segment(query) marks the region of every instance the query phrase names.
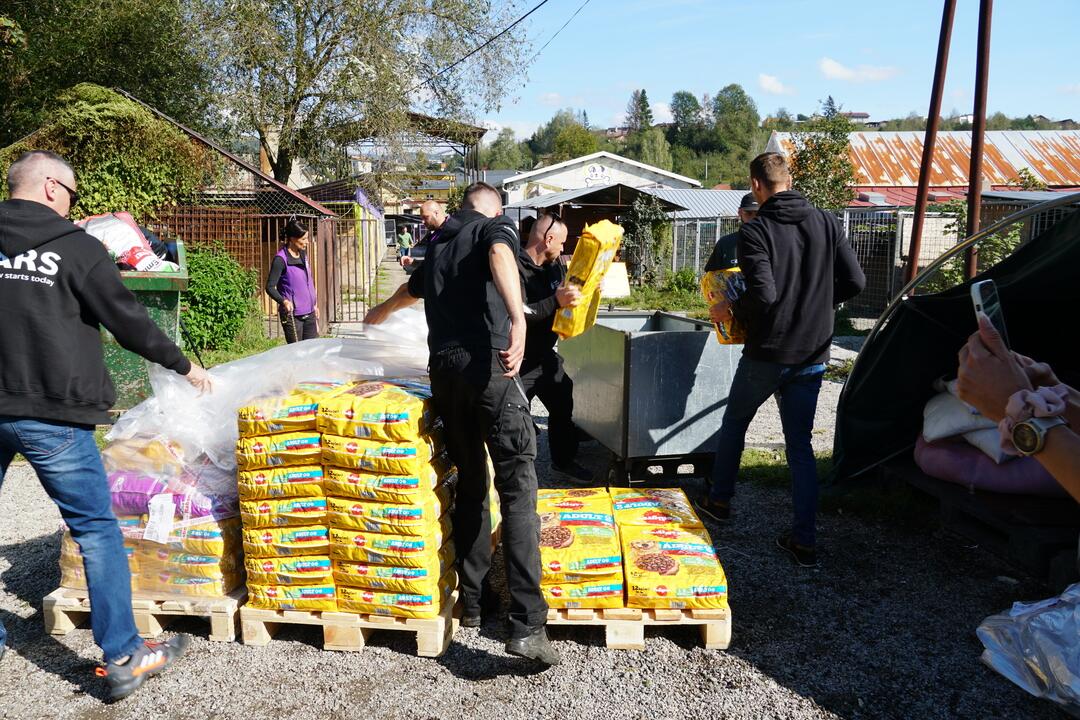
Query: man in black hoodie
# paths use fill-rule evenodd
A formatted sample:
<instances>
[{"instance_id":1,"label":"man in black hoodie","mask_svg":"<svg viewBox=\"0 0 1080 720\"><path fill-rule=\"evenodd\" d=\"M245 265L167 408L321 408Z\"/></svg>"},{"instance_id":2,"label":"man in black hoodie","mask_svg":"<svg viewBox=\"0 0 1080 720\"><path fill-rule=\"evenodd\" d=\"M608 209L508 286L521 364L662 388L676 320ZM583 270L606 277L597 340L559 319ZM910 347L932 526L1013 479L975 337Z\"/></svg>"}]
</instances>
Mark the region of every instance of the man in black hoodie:
<instances>
[{"instance_id":1,"label":"man in black hoodie","mask_svg":"<svg viewBox=\"0 0 1080 720\"><path fill-rule=\"evenodd\" d=\"M802 566L816 566L815 532L818 483L811 439L817 401L832 341L835 306L859 294L866 280L837 217L811 206L803 195L791 189L791 178L783 155L766 152L753 160L750 166L752 191L761 206L757 218L740 228L737 246L738 260L746 281L746 291L731 308L723 301L710 309L713 322L727 321L733 314L745 325L747 336L743 355L733 381L720 432L710 494L699 503L699 509L716 520L727 520L747 428L761 405L775 393L779 405L793 490L794 520L791 532L781 536L776 543Z\"/></svg>"},{"instance_id":2,"label":"man in black hoodie","mask_svg":"<svg viewBox=\"0 0 1080 720\"><path fill-rule=\"evenodd\" d=\"M462 626L479 628L486 580L491 564L490 523L485 445L491 457L503 518L502 540L510 600L508 653L555 665L561 661L546 634L547 606L540 588L539 520L537 513L536 441L529 404L518 376L525 348L526 328L521 279L517 264L519 241L515 225L502 214L501 194L485 182L466 187L461 211L449 220L416 272L386 301L370 310L364 323L379 324L397 310L423 299L428 328L429 368L434 409L443 421L446 448L458 471L453 521L463 607Z\"/></svg>"},{"instance_id":3,"label":"man in black hoodie","mask_svg":"<svg viewBox=\"0 0 1080 720\"><path fill-rule=\"evenodd\" d=\"M55 501L84 559L94 640L103 650L112 698L126 697L150 677L169 667L184 651L190 639L182 634L162 643L143 642L138 635L131 608L130 573L120 528L114 515L106 475L93 437L94 425L111 422L108 413L116 395L104 363L100 325L113 334L122 346L183 375L200 391L209 389L209 375L191 363L154 323L121 280L120 275L102 244L65 218L77 200L77 183L72 169L61 157L45 151L24 153L9 169L7 179L10 200L0 203L0 304L6 316L0 327L0 484L16 453L22 454L31 464L48 495ZM0 624L0 657L5 649L6 633Z\"/></svg>"}]
</instances>

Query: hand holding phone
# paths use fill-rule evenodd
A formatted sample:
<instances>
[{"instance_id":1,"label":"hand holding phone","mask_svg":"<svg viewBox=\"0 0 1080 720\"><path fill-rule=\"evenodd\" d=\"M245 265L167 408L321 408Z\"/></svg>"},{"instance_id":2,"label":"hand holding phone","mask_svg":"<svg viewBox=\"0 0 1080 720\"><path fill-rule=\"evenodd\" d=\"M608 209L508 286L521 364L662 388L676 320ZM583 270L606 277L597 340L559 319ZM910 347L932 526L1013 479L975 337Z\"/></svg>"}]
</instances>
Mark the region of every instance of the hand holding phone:
<instances>
[{"instance_id":1,"label":"hand holding phone","mask_svg":"<svg viewBox=\"0 0 1080 720\"><path fill-rule=\"evenodd\" d=\"M976 313L984 313L1001 336L1006 346L1010 346L1002 308L994 281L989 279L972 284L971 289L972 302Z\"/></svg>"}]
</instances>

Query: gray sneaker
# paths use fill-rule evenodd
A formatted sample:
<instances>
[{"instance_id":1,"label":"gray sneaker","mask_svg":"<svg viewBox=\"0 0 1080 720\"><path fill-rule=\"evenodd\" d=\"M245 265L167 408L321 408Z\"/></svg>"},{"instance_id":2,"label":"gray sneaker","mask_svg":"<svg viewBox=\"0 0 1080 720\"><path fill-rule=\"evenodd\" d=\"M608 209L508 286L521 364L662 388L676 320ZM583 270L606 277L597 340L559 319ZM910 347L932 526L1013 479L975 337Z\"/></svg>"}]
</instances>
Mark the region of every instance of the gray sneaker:
<instances>
[{"instance_id":1,"label":"gray sneaker","mask_svg":"<svg viewBox=\"0 0 1080 720\"><path fill-rule=\"evenodd\" d=\"M507 653L513 655L537 661L549 666L561 664L561 656L551 645L547 635L545 626L541 626L524 638L514 638L508 641L505 648Z\"/></svg>"},{"instance_id":2,"label":"gray sneaker","mask_svg":"<svg viewBox=\"0 0 1080 720\"><path fill-rule=\"evenodd\" d=\"M190 643L190 636L181 634L175 636L164 642L147 642L132 654L123 665L111 662L105 667L100 667L96 670L98 675L106 678L110 691L110 699L117 700L127 697L140 687L148 678L161 673L168 668L185 653Z\"/></svg>"}]
</instances>

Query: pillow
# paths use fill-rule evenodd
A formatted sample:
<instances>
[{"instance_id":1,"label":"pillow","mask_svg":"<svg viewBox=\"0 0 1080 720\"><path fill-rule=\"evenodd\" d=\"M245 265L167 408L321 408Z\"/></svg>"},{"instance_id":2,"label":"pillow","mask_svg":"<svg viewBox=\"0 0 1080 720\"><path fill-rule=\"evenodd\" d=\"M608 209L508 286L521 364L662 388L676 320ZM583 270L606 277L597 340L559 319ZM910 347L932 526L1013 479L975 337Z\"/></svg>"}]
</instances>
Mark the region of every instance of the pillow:
<instances>
[{"instance_id":1,"label":"pillow","mask_svg":"<svg viewBox=\"0 0 1080 720\"><path fill-rule=\"evenodd\" d=\"M962 436L968 443L982 452L996 464L1000 464L1015 457L1004 453L1001 446L1001 437L998 427L967 432Z\"/></svg>"},{"instance_id":2,"label":"pillow","mask_svg":"<svg viewBox=\"0 0 1080 720\"><path fill-rule=\"evenodd\" d=\"M924 422L922 435L926 440L931 442L979 430L996 428L997 424L981 415L970 406L949 393L940 393L929 400L924 408Z\"/></svg>"},{"instance_id":3,"label":"pillow","mask_svg":"<svg viewBox=\"0 0 1080 720\"><path fill-rule=\"evenodd\" d=\"M974 489L1006 494L1048 497L1069 497L1067 493L1035 458L1023 457L999 465L992 462L987 456L964 441L957 439L930 443L919 437L914 452L915 462L923 472L932 477Z\"/></svg>"}]
</instances>

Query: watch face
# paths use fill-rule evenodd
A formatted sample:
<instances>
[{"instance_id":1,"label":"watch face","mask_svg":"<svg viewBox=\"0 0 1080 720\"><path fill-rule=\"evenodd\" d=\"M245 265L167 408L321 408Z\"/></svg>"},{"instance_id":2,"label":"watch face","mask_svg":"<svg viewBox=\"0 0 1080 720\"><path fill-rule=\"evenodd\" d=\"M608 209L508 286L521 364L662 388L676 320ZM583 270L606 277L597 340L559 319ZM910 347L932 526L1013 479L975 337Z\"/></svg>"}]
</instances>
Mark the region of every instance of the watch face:
<instances>
[{"instance_id":1,"label":"watch face","mask_svg":"<svg viewBox=\"0 0 1080 720\"><path fill-rule=\"evenodd\" d=\"M1023 453L1032 453L1036 450L1039 440L1039 435L1032 426L1026 423L1021 423L1013 427L1012 439L1014 444L1019 451Z\"/></svg>"}]
</instances>

